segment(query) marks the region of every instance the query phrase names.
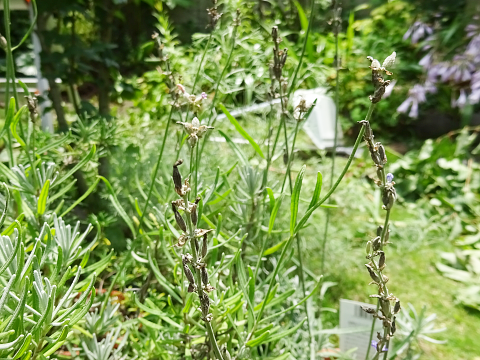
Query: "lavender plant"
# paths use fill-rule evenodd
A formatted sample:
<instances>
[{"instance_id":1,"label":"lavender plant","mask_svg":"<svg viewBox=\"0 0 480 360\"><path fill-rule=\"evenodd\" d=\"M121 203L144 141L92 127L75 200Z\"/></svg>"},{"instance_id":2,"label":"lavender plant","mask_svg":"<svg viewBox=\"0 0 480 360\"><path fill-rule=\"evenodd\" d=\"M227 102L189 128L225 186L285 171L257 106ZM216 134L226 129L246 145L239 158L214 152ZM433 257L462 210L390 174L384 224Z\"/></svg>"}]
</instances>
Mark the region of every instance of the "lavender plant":
<instances>
[{"instance_id":1,"label":"lavender plant","mask_svg":"<svg viewBox=\"0 0 480 360\"><path fill-rule=\"evenodd\" d=\"M182 263L184 274L189 283L188 288L188 292L197 292L200 305L200 309L208 334L211 347L215 355L218 359L223 360L223 358L216 340L212 324L213 316L210 310L210 299L208 293L214 290L214 287L210 285L208 273L206 266L205 260L208 250L208 233L212 230L201 229L197 228L198 220L197 208L201 199L197 197L194 202L189 202L191 188L187 177L182 184L182 178L178 168L184 161L178 160L173 166L173 173L172 177L176 193L182 198L172 203L172 209L174 213L176 222L182 232L176 245L178 247L183 247L188 241L193 255L187 254L182 255ZM188 135L188 139L191 149L191 164L194 164L194 151L197 146L199 141L212 126L200 125L199 120L195 117L191 123L180 123L185 129ZM177 210L181 209L185 212L183 217ZM198 238L202 238L202 247L200 248ZM195 277L192 272L190 266L194 269Z\"/></svg>"},{"instance_id":2,"label":"lavender plant","mask_svg":"<svg viewBox=\"0 0 480 360\"><path fill-rule=\"evenodd\" d=\"M400 300L389 292L387 285L389 278L383 273L386 266L386 257L385 248L389 241L389 222L390 212L396 199L396 192L394 186L393 175L384 173L387 159L384 147L380 142L374 142L374 136L368 120L360 121L365 127L365 132L363 136L377 171L377 178L375 182L381 191L382 195L383 208L386 212L384 225L377 228L377 237L367 243L366 249L368 264L365 265L372 280L371 284L376 285L378 289L377 293L370 296L378 299L377 310L367 307L362 308L366 312L373 315L373 319L370 340L376 351L375 360L384 354L383 358L387 359L388 350L391 337L395 335L396 327L395 315L400 311ZM390 80L385 80L383 74L392 75L389 70L395 62L396 53L394 52L380 65L379 61L369 56L372 73L372 83L374 87L374 94L369 97L372 105L379 102L385 92L385 88L390 84ZM381 320L384 329L383 334L377 332L377 340L372 340L376 317ZM370 347L365 358L369 359ZM381 314L377 313L380 309Z\"/></svg>"}]
</instances>

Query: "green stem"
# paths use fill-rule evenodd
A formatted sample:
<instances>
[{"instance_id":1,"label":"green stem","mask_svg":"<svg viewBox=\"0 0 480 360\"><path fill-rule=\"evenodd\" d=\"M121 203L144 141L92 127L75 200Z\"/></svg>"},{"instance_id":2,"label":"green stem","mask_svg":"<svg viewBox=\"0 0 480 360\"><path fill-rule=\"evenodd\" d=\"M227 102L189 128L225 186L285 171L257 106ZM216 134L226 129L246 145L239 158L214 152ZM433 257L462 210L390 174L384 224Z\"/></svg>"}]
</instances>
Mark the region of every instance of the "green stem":
<instances>
[{"instance_id":1,"label":"green stem","mask_svg":"<svg viewBox=\"0 0 480 360\"><path fill-rule=\"evenodd\" d=\"M338 29L338 25L334 23L335 43L335 68L336 72L335 93L335 111L334 134L334 143L332 153L332 160L330 172L330 187L332 187L334 176L337 146L338 136L338 125L339 103L339 48ZM324 237L322 247L321 273L324 274L325 257L325 253L327 245L328 239L328 230L330 218L330 209L327 209L327 212L325 222L325 226ZM336 11L338 2L336 0L335 3L334 17L338 16ZM338 21L335 18L334 21Z\"/></svg>"},{"instance_id":2,"label":"green stem","mask_svg":"<svg viewBox=\"0 0 480 360\"><path fill-rule=\"evenodd\" d=\"M7 71L6 81L5 96L5 114L9 113L8 112L10 97L10 79L14 76L10 73L15 70L13 69L13 65L10 61L11 44L10 33L10 15L9 0L3 0L4 10L5 33L6 37L7 45L6 53ZM12 137L9 129L7 129L8 148L9 154L9 165L11 169L15 164L15 160L13 156ZM14 89L16 84L13 84Z\"/></svg>"},{"instance_id":3,"label":"green stem","mask_svg":"<svg viewBox=\"0 0 480 360\"><path fill-rule=\"evenodd\" d=\"M309 21L304 41L300 58L291 83L289 91L287 96L287 100L290 96L295 86L296 80L300 69L302 65L304 56L306 49L310 31L312 26L314 14L315 2L314 0L311 0L311 7L310 12Z\"/></svg>"},{"instance_id":4,"label":"green stem","mask_svg":"<svg viewBox=\"0 0 480 360\"><path fill-rule=\"evenodd\" d=\"M145 214L147 211L150 200L153 190L155 184L155 180L157 176L166 142L173 112L175 107L175 103L171 107L167 122L161 147L153 175L152 180L144 207L139 221L138 233L142 227L143 222Z\"/></svg>"},{"instance_id":5,"label":"green stem","mask_svg":"<svg viewBox=\"0 0 480 360\"><path fill-rule=\"evenodd\" d=\"M207 43L204 49L200 63L199 63L192 88L192 94L195 94L195 89L199 76L200 71L202 67L206 54L208 51L211 40L213 35L213 31L212 31L209 36ZM190 109L188 106L186 116L186 121L188 121L188 117Z\"/></svg>"},{"instance_id":6,"label":"green stem","mask_svg":"<svg viewBox=\"0 0 480 360\"><path fill-rule=\"evenodd\" d=\"M209 111L209 117L208 122L209 126L214 126L217 119L216 118L212 120L213 111L215 106L215 100L216 100L221 82L223 79L231 61L236 44L236 42L237 30L238 26L234 26L234 29L232 35L232 45L225 65L220 76L217 80L217 82L215 86L215 90L211 105Z\"/></svg>"},{"instance_id":7,"label":"green stem","mask_svg":"<svg viewBox=\"0 0 480 360\"><path fill-rule=\"evenodd\" d=\"M291 152L289 158L288 156L287 170L283 181L282 190L281 192L283 193L287 177L288 175L290 186L290 190L292 193L292 183L290 174L291 172L291 166L293 162L293 155L295 147L297 135L298 133L300 121L297 121L296 126L294 132L294 138L293 140Z\"/></svg>"},{"instance_id":8,"label":"green stem","mask_svg":"<svg viewBox=\"0 0 480 360\"><path fill-rule=\"evenodd\" d=\"M376 321L376 317L373 317L370 333L368 345L368 349L366 355L365 360L369 360L369 357L371 349L371 344L373 337L375 326ZM376 313L378 313L379 308L380 304L379 300L377 300Z\"/></svg>"},{"instance_id":9,"label":"green stem","mask_svg":"<svg viewBox=\"0 0 480 360\"><path fill-rule=\"evenodd\" d=\"M355 156L355 154L362 139L365 131L365 126L362 127L358 135L351 154L342 172L337 180L327 194L320 200L309 210L307 212L302 219L306 218L308 220L314 210L321 206L331 195L336 189L340 183L344 176L348 170ZM296 234L295 232L288 240L283 249L279 259L275 267L274 272L271 278L267 292L264 298L268 298L276 280L277 275L280 267L285 257L287 249L289 249L292 242ZM263 314L266 302L263 302L262 306L256 318L252 330L247 338L247 342L253 334ZM374 104L371 104L369 111L369 117L373 111Z\"/></svg>"},{"instance_id":10,"label":"green stem","mask_svg":"<svg viewBox=\"0 0 480 360\"><path fill-rule=\"evenodd\" d=\"M321 267L321 272L322 276L324 274L325 264L325 256L327 243L328 235L328 230L330 217L330 213L329 209L327 209L326 214L325 228L324 232L324 236L322 244L322 248Z\"/></svg>"},{"instance_id":11,"label":"green stem","mask_svg":"<svg viewBox=\"0 0 480 360\"><path fill-rule=\"evenodd\" d=\"M385 236L386 236L389 220L390 214L390 210L391 209L387 210L384 224L381 235L380 248L382 251L383 249ZM369 340L368 344L371 344L373 337L376 318L374 317L372 321L372 325L370 333ZM366 360L370 359L369 358L370 351L371 347L369 345L366 356ZM379 308L380 305L380 302L381 301L377 300L377 313ZM382 276L380 276L380 279L382 279ZM385 289L386 289L385 285L383 285Z\"/></svg>"}]
</instances>

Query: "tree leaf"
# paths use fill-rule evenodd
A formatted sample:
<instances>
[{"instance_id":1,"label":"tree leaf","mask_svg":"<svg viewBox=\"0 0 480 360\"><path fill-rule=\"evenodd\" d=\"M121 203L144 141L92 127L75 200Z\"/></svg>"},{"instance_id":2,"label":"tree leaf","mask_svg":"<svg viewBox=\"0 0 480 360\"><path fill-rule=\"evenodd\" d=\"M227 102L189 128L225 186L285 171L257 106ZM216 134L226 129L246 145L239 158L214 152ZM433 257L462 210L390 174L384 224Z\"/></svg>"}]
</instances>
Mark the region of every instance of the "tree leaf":
<instances>
[{"instance_id":1,"label":"tree leaf","mask_svg":"<svg viewBox=\"0 0 480 360\"><path fill-rule=\"evenodd\" d=\"M263 158L265 158L263 153L261 149L255 141L242 127L238 122L228 111L223 104L220 103L219 106L220 108L235 127L238 132L249 142L257 153Z\"/></svg>"}]
</instances>

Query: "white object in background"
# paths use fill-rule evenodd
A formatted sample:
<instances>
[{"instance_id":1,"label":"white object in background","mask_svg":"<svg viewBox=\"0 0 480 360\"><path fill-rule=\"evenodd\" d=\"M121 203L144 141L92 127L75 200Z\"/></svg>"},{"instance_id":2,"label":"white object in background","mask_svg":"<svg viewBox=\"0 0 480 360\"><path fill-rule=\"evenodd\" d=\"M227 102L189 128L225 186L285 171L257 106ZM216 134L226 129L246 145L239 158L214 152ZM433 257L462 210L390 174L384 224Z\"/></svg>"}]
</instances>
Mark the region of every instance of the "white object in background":
<instances>
[{"instance_id":1,"label":"white object in background","mask_svg":"<svg viewBox=\"0 0 480 360\"><path fill-rule=\"evenodd\" d=\"M334 101L330 97L326 95L326 88L314 88L316 89L303 90L299 90L294 93L293 103L295 107L299 104L300 100L303 99L309 104L310 104L317 100L316 105L305 122L303 128L314 144L320 149L334 148L335 128L335 115L336 109ZM339 124L338 123L337 136L337 146L340 145L343 138L343 133Z\"/></svg>"},{"instance_id":2,"label":"white object in background","mask_svg":"<svg viewBox=\"0 0 480 360\"><path fill-rule=\"evenodd\" d=\"M366 330L356 332L340 334L340 351L345 352L353 348L357 348L354 358L361 360L365 359L368 349L372 345L369 343L370 331L373 317L362 310L361 306L369 307L375 309L375 305L350 300L340 299L340 329L356 328L360 329L364 328ZM373 340L376 340L376 332L382 330L382 325L380 321L377 320ZM370 351L371 359L376 352L373 346Z\"/></svg>"},{"instance_id":3,"label":"white object in background","mask_svg":"<svg viewBox=\"0 0 480 360\"><path fill-rule=\"evenodd\" d=\"M9 6L10 10L28 10L28 5L26 1L24 0L10 0L10 2ZM3 0L0 5L0 10L3 10Z\"/></svg>"}]
</instances>

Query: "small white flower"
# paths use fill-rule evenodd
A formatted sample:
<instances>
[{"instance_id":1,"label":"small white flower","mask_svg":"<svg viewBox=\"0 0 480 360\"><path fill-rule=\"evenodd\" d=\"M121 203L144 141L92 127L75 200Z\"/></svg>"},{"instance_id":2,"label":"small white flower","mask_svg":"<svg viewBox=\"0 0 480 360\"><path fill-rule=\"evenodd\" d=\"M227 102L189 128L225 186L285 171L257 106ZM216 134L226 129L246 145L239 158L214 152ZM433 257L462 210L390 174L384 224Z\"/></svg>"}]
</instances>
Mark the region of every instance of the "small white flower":
<instances>
[{"instance_id":1,"label":"small white flower","mask_svg":"<svg viewBox=\"0 0 480 360\"><path fill-rule=\"evenodd\" d=\"M394 65L396 57L396 52L394 51L393 53L384 60L382 67L386 69L389 68Z\"/></svg>"}]
</instances>

